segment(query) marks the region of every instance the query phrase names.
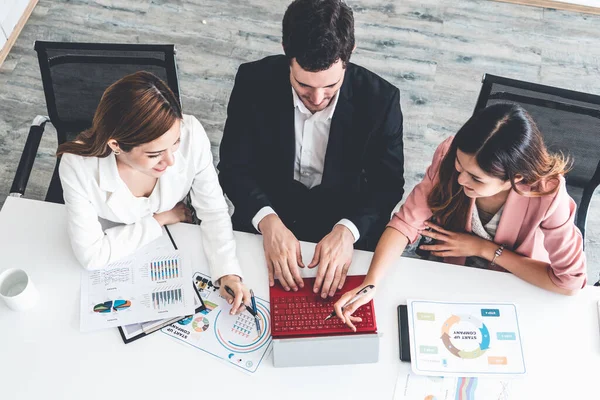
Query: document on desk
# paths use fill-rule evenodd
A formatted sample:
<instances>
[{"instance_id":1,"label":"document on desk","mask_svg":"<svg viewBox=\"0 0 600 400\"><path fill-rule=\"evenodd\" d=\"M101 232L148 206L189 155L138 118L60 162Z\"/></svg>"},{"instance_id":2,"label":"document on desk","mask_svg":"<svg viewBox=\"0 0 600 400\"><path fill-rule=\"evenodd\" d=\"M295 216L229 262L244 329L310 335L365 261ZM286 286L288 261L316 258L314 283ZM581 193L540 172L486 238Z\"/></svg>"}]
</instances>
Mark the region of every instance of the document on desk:
<instances>
[{"instance_id":1,"label":"document on desk","mask_svg":"<svg viewBox=\"0 0 600 400\"><path fill-rule=\"evenodd\" d=\"M82 331L89 331L188 315L193 314L195 309L193 288L190 284L191 268L167 238L162 237L139 250L131 256L110 264L100 271L83 271L81 281L81 316L80 327Z\"/></svg>"},{"instance_id":2,"label":"document on desk","mask_svg":"<svg viewBox=\"0 0 600 400\"><path fill-rule=\"evenodd\" d=\"M509 381L492 378L462 377L443 377L421 376L410 373L401 372L398 377L393 400L412 400L416 399L435 400L509 400L509 391L510 385Z\"/></svg>"},{"instance_id":3,"label":"document on desk","mask_svg":"<svg viewBox=\"0 0 600 400\"><path fill-rule=\"evenodd\" d=\"M254 317L245 311L237 315L229 315L230 306L214 286L209 276L198 272L193 275L195 283L206 309L190 317L181 320L161 330L164 334L211 355L240 370L247 373L254 373L269 353L272 341L270 325L270 311L269 302L256 296L256 303L261 329L260 335L257 331Z\"/></svg>"},{"instance_id":4,"label":"document on desk","mask_svg":"<svg viewBox=\"0 0 600 400\"><path fill-rule=\"evenodd\" d=\"M417 300L407 300L410 341L411 364L413 372L420 375L466 377L504 377L524 375L526 371L516 304L507 303L470 303Z\"/></svg>"}]
</instances>

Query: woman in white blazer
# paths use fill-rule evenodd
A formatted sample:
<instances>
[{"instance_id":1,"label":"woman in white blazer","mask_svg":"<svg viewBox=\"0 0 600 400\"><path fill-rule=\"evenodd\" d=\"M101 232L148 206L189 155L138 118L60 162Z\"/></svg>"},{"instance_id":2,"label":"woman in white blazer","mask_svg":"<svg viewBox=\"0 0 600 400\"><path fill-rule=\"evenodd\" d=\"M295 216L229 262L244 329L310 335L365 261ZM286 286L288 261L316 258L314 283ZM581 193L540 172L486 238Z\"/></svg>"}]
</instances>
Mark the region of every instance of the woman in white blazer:
<instances>
[{"instance_id":1,"label":"woman in white blazer","mask_svg":"<svg viewBox=\"0 0 600 400\"><path fill-rule=\"evenodd\" d=\"M242 282L242 274L236 255L234 238L228 208L214 167L209 140L201 124L195 117L182 114L179 102L165 83L151 73L139 72L125 77L111 85L104 93L94 116L92 127L78 136L76 140L59 145L57 155L62 156L59 171L68 217L68 232L75 255L85 269L98 269L130 254L163 234L162 226L182 222L191 222L191 213L182 202L189 192L192 204L201 223L202 239L213 279L223 288L226 284L235 292L234 300L222 290L222 294L233 304L232 313L242 311L241 303L250 304L250 294ZM123 224L103 231L99 218Z\"/></svg>"}]
</instances>

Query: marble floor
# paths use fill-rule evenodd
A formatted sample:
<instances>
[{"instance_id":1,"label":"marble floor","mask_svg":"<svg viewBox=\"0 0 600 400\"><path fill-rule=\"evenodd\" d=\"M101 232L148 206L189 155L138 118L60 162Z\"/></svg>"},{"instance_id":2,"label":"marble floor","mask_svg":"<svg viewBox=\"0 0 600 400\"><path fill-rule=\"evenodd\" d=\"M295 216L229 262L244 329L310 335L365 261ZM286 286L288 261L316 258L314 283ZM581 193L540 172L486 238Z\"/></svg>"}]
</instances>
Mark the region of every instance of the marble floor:
<instances>
[{"instance_id":1,"label":"marble floor","mask_svg":"<svg viewBox=\"0 0 600 400\"><path fill-rule=\"evenodd\" d=\"M372 70L400 88L404 115L406 190L410 191L423 175L437 144L457 130L472 113L484 73L488 73L600 94L600 47L598 41L600 30L600 16L575 13L482 0L347 0L355 12L357 48L352 60ZM141 43L176 43L184 112L197 116L204 125L212 141L216 153L225 119L227 102L238 64L281 52L281 20L289 0L40 0L7 59L0 69L0 205L7 196L31 121L35 115L46 113L38 65L33 46L34 40ZM46 130L26 193L28 198L42 199L53 169L56 144L55 134L51 127ZM590 212L586 247L589 264L590 281L597 281L600 270L600 208L597 194Z\"/></svg>"}]
</instances>

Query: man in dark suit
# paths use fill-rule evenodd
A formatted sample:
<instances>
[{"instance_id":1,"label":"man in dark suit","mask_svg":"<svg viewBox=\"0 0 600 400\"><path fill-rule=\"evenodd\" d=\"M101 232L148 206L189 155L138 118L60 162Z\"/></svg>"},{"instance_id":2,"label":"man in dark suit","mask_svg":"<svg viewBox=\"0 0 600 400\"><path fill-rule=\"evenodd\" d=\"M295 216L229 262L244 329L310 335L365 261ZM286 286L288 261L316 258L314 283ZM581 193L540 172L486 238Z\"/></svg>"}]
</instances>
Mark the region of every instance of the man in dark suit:
<instances>
[{"instance_id":1,"label":"man in dark suit","mask_svg":"<svg viewBox=\"0 0 600 400\"><path fill-rule=\"evenodd\" d=\"M228 116L220 149L219 178L223 189L235 207L233 229L262 234L271 287L277 278L286 290L304 286L297 266L304 267L298 239L318 243L309 268L319 266L314 292L321 291L322 297L332 296L343 284L352 259L353 247L373 251L389 219L391 211L404 195L402 123L398 89L372 72L348 62L355 47L353 13L341 0L296 0L288 7L283 20L283 46L285 54L240 65L228 106Z\"/></svg>"}]
</instances>

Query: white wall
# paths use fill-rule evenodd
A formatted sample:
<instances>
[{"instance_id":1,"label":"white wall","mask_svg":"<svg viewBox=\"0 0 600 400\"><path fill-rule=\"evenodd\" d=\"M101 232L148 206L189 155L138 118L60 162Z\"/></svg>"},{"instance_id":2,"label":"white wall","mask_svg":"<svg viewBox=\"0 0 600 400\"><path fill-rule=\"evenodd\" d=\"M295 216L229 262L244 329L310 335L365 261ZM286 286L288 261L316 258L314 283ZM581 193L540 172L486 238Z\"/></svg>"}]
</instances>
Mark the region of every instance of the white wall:
<instances>
[{"instance_id":1,"label":"white wall","mask_svg":"<svg viewBox=\"0 0 600 400\"><path fill-rule=\"evenodd\" d=\"M0 0L0 48L2 48L13 31L19 20L28 6L29 0Z\"/></svg>"}]
</instances>

